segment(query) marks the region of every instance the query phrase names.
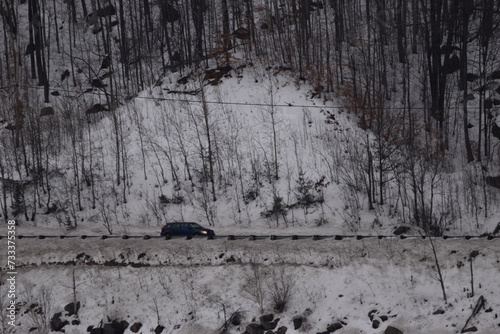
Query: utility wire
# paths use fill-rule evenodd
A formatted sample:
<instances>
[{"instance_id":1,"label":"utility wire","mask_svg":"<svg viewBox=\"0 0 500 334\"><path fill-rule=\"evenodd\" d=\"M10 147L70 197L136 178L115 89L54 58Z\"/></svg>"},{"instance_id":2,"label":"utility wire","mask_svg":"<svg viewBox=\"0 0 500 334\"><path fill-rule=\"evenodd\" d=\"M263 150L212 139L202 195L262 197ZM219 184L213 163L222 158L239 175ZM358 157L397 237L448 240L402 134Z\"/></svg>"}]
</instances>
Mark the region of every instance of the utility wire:
<instances>
[{"instance_id":1,"label":"utility wire","mask_svg":"<svg viewBox=\"0 0 500 334\"><path fill-rule=\"evenodd\" d=\"M273 105L264 103L244 102L209 101L203 102L209 104L230 105L264 107L275 107L298 108L308 108L331 109L341 110L347 108L343 106L312 105L296 105L288 103L289 104L275 104ZM200 100L188 99L171 98L147 96L135 96L134 99L161 101L181 102L188 103L204 103ZM430 108L418 107L375 107L359 106L355 109L364 110L376 110L380 109L389 110L427 110ZM93 91L89 92L66 89L61 89L54 87L52 90L79 95L88 94L101 95ZM35 86L25 85L21 85L18 87L36 89L40 90L45 88ZM467 109L478 110L480 106L469 106ZM124 99L126 99L130 97L122 94L115 95ZM14 88L16 86L12 85L13 86L0 87L0 89Z\"/></svg>"}]
</instances>

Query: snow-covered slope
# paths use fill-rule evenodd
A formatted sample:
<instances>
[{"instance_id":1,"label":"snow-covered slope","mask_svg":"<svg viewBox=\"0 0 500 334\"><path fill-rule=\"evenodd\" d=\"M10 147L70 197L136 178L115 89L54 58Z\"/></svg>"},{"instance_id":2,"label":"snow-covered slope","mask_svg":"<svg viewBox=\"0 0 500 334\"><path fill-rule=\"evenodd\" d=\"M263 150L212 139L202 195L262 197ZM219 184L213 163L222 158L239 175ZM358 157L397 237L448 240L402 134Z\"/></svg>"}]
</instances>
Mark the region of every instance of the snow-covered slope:
<instances>
[{"instance_id":1,"label":"snow-covered slope","mask_svg":"<svg viewBox=\"0 0 500 334\"><path fill-rule=\"evenodd\" d=\"M37 193L38 202L50 202L54 209L49 212L39 212L34 222L24 222L21 214L16 218L21 226L39 228L39 233L84 233L89 229L95 233L123 234L133 230L149 228L155 231L166 222L184 220L214 226L221 231L260 231L262 227L320 229L317 233L336 234L346 233L387 234L398 224L414 224L413 216L412 183L396 178L410 171L399 168L387 172L383 193L384 205L376 204L380 193L373 189L371 210L366 191L370 175L367 165L375 153L376 142L369 131L364 131L357 126L357 116L346 112L333 96L315 93L308 84L292 79L283 68L247 65L243 63L230 70L221 68L199 73L169 73L154 86L144 91L112 112L103 111L86 115L85 122L69 127L67 136L76 131L75 145L66 145L58 159L46 162L53 172L51 193ZM481 190L480 169L470 165L466 170L448 169L448 173L431 174L423 166L419 194L435 212L435 223L453 234L476 234L492 232L498 222L494 217L498 208L491 205L497 189L487 187ZM485 208L478 207L479 196L487 196L489 205ZM395 149L392 163L406 158ZM34 210L28 199L26 212ZM68 227L77 228L72 231L64 231Z\"/></svg>"},{"instance_id":2,"label":"snow-covered slope","mask_svg":"<svg viewBox=\"0 0 500 334\"><path fill-rule=\"evenodd\" d=\"M49 323L55 313L62 312L58 317L69 322L64 328L66 334L83 334L91 326L125 320L128 324L124 333L131 334L134 322L143 324L138 333L152 333L159 325L166 328L160 333L221 333L224 322L236 312L241 315L240 324L228 326L228 333L243 333L250 323L259 323L259 315L270 314L279 319L274 333L282 326L288 327L286 333L325 333L330 325L340 322L342 328L334 333L383 333L391 325L404 333L458 333L464 328L476 327L479 333L494 334L500 330L500 310L498 276L500 272L499 239L434 240L448 302L444 302L429 239L326 239L318 241L306 240L258 240L148 239L25 239L17 240L17 300L19 311L16 316L16 333L27 333L30 328ZM278 295L287 289L286 304L281 312L274 309L273 293ZM69 316L64 307L76 298L80 305L78 316ZM1 282L3 317L5 313L7 275L3 272ZM468 321L479 299L484 299L484 303L475 316ZM302 318L302 326L294 330L294 319ZM6 238L0 240L1 249L6 248ZM38 306L49 314L37 314ZM473 281L471 285L471 266L473 270ZM262 298L257 297L260 290Z\"/></svg>"}]
</instances>

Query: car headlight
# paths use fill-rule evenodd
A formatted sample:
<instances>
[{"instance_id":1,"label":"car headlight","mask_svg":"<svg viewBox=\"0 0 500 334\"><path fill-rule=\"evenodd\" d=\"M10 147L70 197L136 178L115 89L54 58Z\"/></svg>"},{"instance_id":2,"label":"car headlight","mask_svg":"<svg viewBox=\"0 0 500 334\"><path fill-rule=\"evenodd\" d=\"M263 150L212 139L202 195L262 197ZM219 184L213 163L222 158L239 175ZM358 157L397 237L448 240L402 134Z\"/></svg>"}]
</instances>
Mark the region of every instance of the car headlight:
<instances>
[{"instance_id":1,"label":"car headlight","mask_svg":"<svg viewBox=\"0 0 500 334\"><path fill-rule=\"evenodd\" d=\"M207 231L200 231L201 234L207 234Z\"/></svg>"}]
</instances>

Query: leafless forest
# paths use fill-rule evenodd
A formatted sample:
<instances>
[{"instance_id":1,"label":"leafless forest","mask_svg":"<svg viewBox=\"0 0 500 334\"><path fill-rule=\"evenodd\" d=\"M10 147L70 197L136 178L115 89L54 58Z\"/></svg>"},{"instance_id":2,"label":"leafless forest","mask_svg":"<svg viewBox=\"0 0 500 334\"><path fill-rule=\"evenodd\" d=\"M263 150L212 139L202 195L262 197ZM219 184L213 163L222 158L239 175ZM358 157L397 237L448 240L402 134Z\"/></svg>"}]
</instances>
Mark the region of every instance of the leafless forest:
<instances>
[{"instance_id":1,"label":"leafless forest","mask_svg":"<svg viewBox=\"0 0 500 334\"><path fill-rule=\"evenodd\" d=\"M83 212L92 211L95 220L104 223L130 215L123 207L131 198L132 174L142 174L143 179L154 178L171 186L170 190L146 201L145 210L162 221L162 204L190 203L202 209L210 224L217 224L214 207L221 197L232 198L236 222L249 203L262 196L261 184L287 183L294 196L290 199L275 191L268 197L261 217L288 224L287 209L306 208L323 204L321 194L331 182L342 191L347 212L342 218L349 228L356 229L360 210L381 210L399 222L415 225L437 235L463 221L469 228L480 228L480 222L495 214L500 184L498 107L500 103L500 35L500 0L157 0L1 0L0 85L0 144L1 216L34 221L41 216L51 216L63 225L77 227ZM265 122L269 136L264 145L255 138L255 149L231 125L242 121L228 116L222 132L215 113L206 102L206 87L217 86L223 76L252 65L285 74L298 84L312 86L312 97L340 103L342 111L364 135L343 138L335 133L336 111L325 111L323 127L311 137L322 165L318 178L309 178L298 168L289 176L279 151L285 144L275 116L272 87L264 99L267 105ZM161 105L165 115L151 130L133 101L140 93L161 86L174 73L201 104L201 110L179 101ZM130 139L136 141L140 159L131 160ZM103 148L104 135L109 135L111 148ZM187 111L181 115L171 111L180 108ZM108 132L100 130L104 121Z\"/></svg>"}]
</instances>

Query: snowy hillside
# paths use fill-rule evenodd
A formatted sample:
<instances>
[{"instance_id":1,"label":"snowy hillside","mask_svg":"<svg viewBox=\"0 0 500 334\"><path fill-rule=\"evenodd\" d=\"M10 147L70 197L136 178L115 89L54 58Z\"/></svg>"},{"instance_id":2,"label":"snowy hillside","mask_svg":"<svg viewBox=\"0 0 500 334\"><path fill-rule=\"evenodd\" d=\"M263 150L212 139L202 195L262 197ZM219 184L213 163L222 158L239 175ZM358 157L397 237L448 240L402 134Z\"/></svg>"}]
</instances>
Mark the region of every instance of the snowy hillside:
<instances>
[{"instance_id":1,"label":"snowy hillside","mask_svg":"<svg viewBox=\"0 0 500 334\"><path fill-rule=\"evenodd\" d=\"M333 1L285 0L139 0L0 0L0 55L0 296L0 334L52 333L83 334L172 334L421 333L499 333L500 137L500 9L495 0L339 0ZM215 240L158 237L164 223L191 220L216 231Z\"/></svg>"},{"instance_id":2,"label":"snowy hillside","mask_svg":"<svg viewBox=\"0 0 500 334\"><path fill-rule=\"evenodd\" d=\"M493 1L438 2L336 2L224 1L185 1L165 2L28 0L2 3L0 7L5 42L0 47L7 61L0 68L0 94L5 102L0 110L0 208L3 219L14 218L21 226L62 229L90 228L111 234L140 226L159 226L168 221L194 220L207 225L240 228L326 226L333 232L389 233L398 225L410 225L434 235L493 233L498 225L498 138L498 65L494 54L498 48L497 23L500 19Z\"/></svg>"},{"instance_id":3,"label":"snowy hillside","mask_svg":"<svg viewBox=\"0 0 500 334\"><path fill-rule=\"evenodd\" d=\"M269 326L273 333L401 333L387 328L394 327L405 333L460 333L464 328L486 334L498 333L500 329L500 309L498 277L500 273L500 239L434 240L438 260L443 274L447 303L443 298L431 244L428 239L344 239L259 240L149 239L95 238L79 239L23 239L17 241L18 313L14 332L4 322L3 333L27 333L30 328L62 328L66 334L88 334L88 327L124 326L124 330L108 333L163 333L174 334L223 333L224 324L227 320L227 333L264 333L257 325ZM7 284L0 286L2 293L2 320L6 320ZM71 315L72 307L63 308L76 300L79 304L78 315ZM260 322L258 317L272 313L277 321ZM0 240L1 248L6 248L6 238ZM3 271L1 281L5 282L8 275Z\"/></svg>"}]
</instances>

